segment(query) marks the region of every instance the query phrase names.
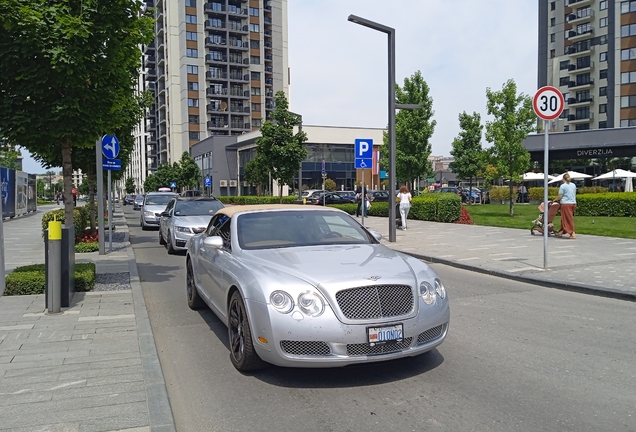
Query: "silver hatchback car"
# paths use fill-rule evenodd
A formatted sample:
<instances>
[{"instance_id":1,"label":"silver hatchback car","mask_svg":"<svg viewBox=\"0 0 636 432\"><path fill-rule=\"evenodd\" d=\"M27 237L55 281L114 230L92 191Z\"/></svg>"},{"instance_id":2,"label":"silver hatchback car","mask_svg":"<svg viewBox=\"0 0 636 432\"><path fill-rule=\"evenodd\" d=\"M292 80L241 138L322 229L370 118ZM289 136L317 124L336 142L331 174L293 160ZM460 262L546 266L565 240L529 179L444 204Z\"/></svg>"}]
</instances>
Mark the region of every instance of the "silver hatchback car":
<instances>
[{"instance_id":1,"label":"silver hatchback car","mask_svg":"<svg viewBox=\"0 0 636 432\"><path fill-rule=\"evenodd\" d=\"M195 198L175 197L168 204L161 216L159 235L159 243L162 245L167 245L168 253L173 254L178 251L185 251L188 240L195 234L203 232L208 225L211 218L216 212L225 206L219 200L213 197L201 197Z\"/></svg>"}]
</instances>

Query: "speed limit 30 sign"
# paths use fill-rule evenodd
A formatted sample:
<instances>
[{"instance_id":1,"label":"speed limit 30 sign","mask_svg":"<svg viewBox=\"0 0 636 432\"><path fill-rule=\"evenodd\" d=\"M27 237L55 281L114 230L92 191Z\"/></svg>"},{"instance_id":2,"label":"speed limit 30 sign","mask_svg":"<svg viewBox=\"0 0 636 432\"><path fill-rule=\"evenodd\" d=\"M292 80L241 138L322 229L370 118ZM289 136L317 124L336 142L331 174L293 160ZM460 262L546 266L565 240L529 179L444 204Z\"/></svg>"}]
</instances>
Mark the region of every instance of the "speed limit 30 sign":
<instances>
[{"instance_id":1,"label":"speed limit 30 sign","mask_svg":"<svg viewBox=\"0 0 636 432\"><path fill-rule=\"evenodd\" d=\"M538 117L544 120L552 120L560 116L563 112L565 101L562 93L557 88L550 86L544 86L537 91L533 100L533 108Z\"/></svg>"}]
</instances>

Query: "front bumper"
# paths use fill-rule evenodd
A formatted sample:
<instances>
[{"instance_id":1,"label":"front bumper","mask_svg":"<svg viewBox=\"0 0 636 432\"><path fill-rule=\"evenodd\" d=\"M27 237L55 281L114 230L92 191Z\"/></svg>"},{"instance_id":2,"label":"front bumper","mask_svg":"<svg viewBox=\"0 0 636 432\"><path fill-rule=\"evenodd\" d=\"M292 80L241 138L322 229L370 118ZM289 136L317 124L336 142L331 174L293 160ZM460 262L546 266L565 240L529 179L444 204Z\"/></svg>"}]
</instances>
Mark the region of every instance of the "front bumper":
<instances>
[{"instance_id":1,"label":"front bumper","mask_svg":"<svg viewBox=\"0 0 636 432\"><path fill-rule=\"evenodd\" d=\"M187 250L187 241L195 234L175 231L173 237L172 245L175 250L183 251Z\"/></svg>"},{"instance_id":2,"label":"front bumper","mask_svg":"<svg viewBox=\"0 0 636 432\"><path fill-rule=\"evenodd\" d=\"M434 305L425 305L420 301L419 313L414 317L407 319L396 319L390 322L377 323L366 321L360 324L345 324L340 322L328 305L320 318L310 318L297 311L287 314L281 314L266 304L248 299L246 305L251 319L254 345L257 353L265 361L279 366L316 368L345 366L350 364L367 363L420 355L437 347L445 340L449 328L450 314L448 299L442 300L438 299ZM403 323L404 337L402 341L389 344L371 346L368 342L367 328L377 326L386 326ZM268 341L267 345L258 340L260 336Z\"/></svg>"}]
</instances>

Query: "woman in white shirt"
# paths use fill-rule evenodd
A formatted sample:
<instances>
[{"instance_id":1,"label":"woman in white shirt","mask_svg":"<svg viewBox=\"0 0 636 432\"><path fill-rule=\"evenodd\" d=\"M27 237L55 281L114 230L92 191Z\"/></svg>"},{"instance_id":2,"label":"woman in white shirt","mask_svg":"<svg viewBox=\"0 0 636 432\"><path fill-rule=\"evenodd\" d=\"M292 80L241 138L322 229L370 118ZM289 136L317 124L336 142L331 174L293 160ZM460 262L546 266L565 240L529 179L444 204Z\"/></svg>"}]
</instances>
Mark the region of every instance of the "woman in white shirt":
<instances>
[{"instance_id":1,"label":"woman in white shirt","mask_svg":"<svg viewBox=\"0 0 636 432\"><path fill-rule=\"evenodd\" d=\"M398 194L400 215L401 215L402 227L403 231L407 229L407 218L411 205L410 203L412 199L412 197L407 187L404 184L400 189Z\"/></svg>"}]
</instances>

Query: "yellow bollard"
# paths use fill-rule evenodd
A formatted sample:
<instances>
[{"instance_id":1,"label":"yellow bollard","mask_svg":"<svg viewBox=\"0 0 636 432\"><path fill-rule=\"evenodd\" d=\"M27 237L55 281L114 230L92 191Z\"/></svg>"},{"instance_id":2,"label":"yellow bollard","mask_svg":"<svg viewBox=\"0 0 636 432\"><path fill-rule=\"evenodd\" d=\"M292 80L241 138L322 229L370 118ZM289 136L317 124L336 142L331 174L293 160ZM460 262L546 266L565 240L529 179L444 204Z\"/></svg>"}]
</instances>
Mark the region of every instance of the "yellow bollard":
<instances>
[{"instance_id":1,"label":"yellow bollard","mask_svg":"<svg viewBox=\"0 0 636 432\"><path fill-rule=\"evenodd\" d=\"M61 281L62 265L61 261L62 249L62 226L61 222L56 220L48 222L48 236L47 275L47 308L49 314L53 314L60 313L61 309Z\"/></svg>"},{"instance_id":2,"label":"yellow bollard","mask_svg":"<svg viewBox=\"0 0 636 432\"><path fill-rule=\"evenodd\" d=\"M307 204L306 203L306 199L307 198L303 197L303 205Z\"/></svg>"}]
</instances>

